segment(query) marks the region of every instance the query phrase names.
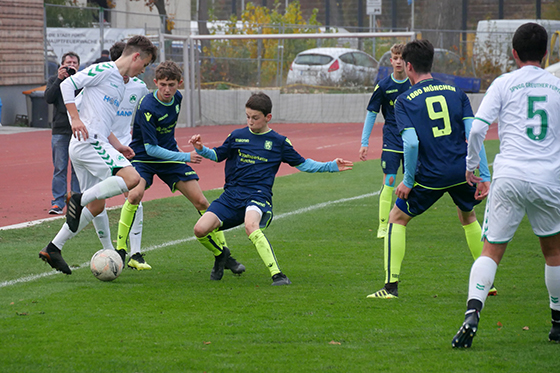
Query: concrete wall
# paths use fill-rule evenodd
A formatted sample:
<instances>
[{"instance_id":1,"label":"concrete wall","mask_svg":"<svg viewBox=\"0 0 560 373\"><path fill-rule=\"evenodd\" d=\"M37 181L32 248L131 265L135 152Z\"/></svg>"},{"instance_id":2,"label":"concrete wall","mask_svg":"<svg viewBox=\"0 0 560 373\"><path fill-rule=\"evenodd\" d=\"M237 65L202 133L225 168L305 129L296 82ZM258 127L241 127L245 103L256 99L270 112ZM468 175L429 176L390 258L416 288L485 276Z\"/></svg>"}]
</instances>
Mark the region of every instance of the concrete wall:
<instances>
[{"instance_id":1,"label":"concrete wall","mask_svg":"<svg viewBox=\"0 0 560 373\"><path fill-rule=\"evenodd\" d=\"M273 104L272 121L276 123L350 123L363 122L365 117L365 111L371 95L370 93L364 94L282 94L277 90L261 90L270 96ZM200 90L200 100L196 99L195 106L196 126L239 124L245 124L246 122L244 106L252 91L242 90ZM484 94L468 94L474 113L478 108ZM179 117L179 127L187 127L187 121L186 104L184 99L182 110ZM383 122L382 114L378 114L376 122Z\"/></svg>"}]
</instances>

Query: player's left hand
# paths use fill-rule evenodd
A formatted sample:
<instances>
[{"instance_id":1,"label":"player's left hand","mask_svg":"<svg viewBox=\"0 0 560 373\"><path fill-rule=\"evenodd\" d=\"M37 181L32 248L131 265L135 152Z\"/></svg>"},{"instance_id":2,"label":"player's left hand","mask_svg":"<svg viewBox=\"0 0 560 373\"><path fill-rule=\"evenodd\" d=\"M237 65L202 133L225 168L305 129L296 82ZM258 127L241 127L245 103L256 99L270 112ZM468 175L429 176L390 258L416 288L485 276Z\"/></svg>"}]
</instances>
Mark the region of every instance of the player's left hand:
<instances>
[{"instance_id":1,"label":"player's left hand","mask_svg":"<svg viewBox=\"0 0 560 373\"><path fill-rule=\"evenodd\" d=\"M196 152L197 151L193 151L189 153L191 157L190 163L199 164L200 164L203 158L203 157Z\"/></svg>"},{"instance_id":2,"label":"player's left hand","mask_svg":"<svg viewBox=\"0 0 560 373\"><path fill-rule=\"evenodd\" d=\"M398 198L405 200L408 199L408 196L412 188L407 187L402 181L397 187L395 190L395 194L396 194Z\"/></svg>"},{"instance_id":3,"label":"player's left hand","mask_svg":"<svg viewBox=\"0 0 560 373\"><path fill-rule=\"evenodd\" d=\"M469 171L467 170L465 174L466 179L467 183L471 186L482 181L482 178L476 176L473 171Z\"/></svg>"},{"instance_id":4,"label":"player's left hand","mask_svg":"<svg viewBox=\"0 0 560 373\"><path fill-rule=\"evenodd\" d=\"M336 158L335 160L337 164L339 171L342 171L351 170L353 165L353 162L345 160L341 158Z\"/></svg>"},{"instance_id":5,"label":"player's left hand","mask_svg":"<svg viewBox=\"0 0 560 373\"><path fill-rule=\"evenodd\" d=\"M482 200L488 196L490 187L490 182L479 182L477 185L475 195L475 199L478 200Z\"/></svg>"},{"instance_id":6,"label":"player's left hand","mask_svg":"<svg viewBox=\"0 0 560 373\"><path fill-rule=\"evenodd\" d=\"M135 151L134 153L133 149L128 146L124 146L118 150L129 160L132 159L135 155Z\"/></svg>"}]
</instances>

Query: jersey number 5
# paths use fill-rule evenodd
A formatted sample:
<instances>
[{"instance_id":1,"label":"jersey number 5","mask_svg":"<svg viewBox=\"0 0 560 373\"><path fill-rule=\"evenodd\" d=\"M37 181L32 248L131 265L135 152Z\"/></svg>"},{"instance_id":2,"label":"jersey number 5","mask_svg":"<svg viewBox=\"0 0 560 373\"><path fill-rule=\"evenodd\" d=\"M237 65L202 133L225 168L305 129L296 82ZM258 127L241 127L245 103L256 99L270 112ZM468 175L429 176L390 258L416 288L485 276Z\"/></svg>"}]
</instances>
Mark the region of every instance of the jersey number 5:
<instances>
[{"instance_id":1,"label":"jersey number 5","mask_svg":"<svg viewBox=\"0 0 560 373\"><path fill-rule=\"evenodd\" d=\"M451 121L449 115L448 107L444 96L439 95L437 96L429 97L425 100L430 120L435 120L442 119L444 123L444 127L442 129L437 126L432 127L434 137L446 136L452 133ZM442 111L436 112L434 106L435 103L439 103Z\"/></svg>"},{"instance_id":2,"label":"jersey number 5","mask_svg":"<svg viewBox=\"0 0 560 373\"><path fill-rule=\"evenodd\" d=\"M534 110L535 102L547 102L547 96L528 96L528 119L534 118L537 115L539 115L541 119L541 124L539 133L537 134L534 133L533 127L528 127L526 131L529 138L536 141L540 141L544 139L547 133L548 121L548 116L546 111L542 109Z\"/></svg>"}]
</instances>

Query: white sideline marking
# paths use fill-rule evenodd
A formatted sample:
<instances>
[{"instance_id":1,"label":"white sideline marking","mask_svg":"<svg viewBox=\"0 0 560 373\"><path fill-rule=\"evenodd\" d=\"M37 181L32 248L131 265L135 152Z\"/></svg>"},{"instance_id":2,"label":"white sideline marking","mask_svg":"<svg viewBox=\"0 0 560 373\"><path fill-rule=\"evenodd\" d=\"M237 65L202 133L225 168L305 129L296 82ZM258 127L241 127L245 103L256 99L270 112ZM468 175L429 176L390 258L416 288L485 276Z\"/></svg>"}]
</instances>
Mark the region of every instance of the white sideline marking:
<instances>
[{"instance_id":1,"label":"white sideline marking","mask_svg":"<svg viewBox=\"0 0 560 373\"><path fill-rule=\"evenodd\" d=\"M325 202L274 216L273 220L278 220L319 209L327 207L331 205L375 196L379 194L379 192L374 192L353 197L345 198L333 201ZM42 278L58 274L62 275L62 273L53 269L52 271L46 272L39 274L22 277L18 279L6 281L0 283L0 288L11 286L16 284L30 282ZM161 244L155 245L142 249L142 252L147 252L195 240L194 236L188 237L188 238L166 242ZM78 267L72 268L73 272L78 269L89 268L89 261L82 264ZM241 228L239 226L225 230L228 231Z\"/></svg>"}]
</instances>

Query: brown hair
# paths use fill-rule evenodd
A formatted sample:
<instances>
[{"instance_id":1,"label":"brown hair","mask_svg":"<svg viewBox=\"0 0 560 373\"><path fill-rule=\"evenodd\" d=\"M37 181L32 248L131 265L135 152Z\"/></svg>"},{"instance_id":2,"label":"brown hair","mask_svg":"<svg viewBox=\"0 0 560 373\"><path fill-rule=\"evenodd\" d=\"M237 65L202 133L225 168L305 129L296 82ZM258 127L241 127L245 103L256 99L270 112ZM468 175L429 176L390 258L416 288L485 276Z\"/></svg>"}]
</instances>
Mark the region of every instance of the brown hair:
<instances>
[{"instance_id":1,"label":"brown hair","mask_svg":"<svg viewBox=\"0 0 560 373\"><path fill-rule=\"evenodd\" d=\"M174 61L168 60L160 63L157 67L155 71L155 80L161 80L165 79L170 80L175 80L179 82L182 80L182 71L178 65Z\"/></svg>"},{"instance_id":2,"label":"brown hair","mask_svg":"<svg viewBox=\"0 0 560 373\"><path fill-rule=\"evenodd\" d=\"M404 43L395 43L397 44L392 44L394 45L390 48L390 52L393 54L400 54L402 55L405 45Z\"/></svg>"},{"instance_id":3,"label":"brown hair","mask_svg":"<svg viewBox=\"0 0 560 373\"><path fill-rule=\"evenodd\" d=\"M250 97L246 103L245 107L254 110L261 111L265 116L271 113L272 107L272 102L269 96L262 92L253 93Z\"/></svg>"},{"instance_id":4,"label":"brown hair","mask_svg":"<svg viewBox=\"0 0 560 373\"><path fill-rule=\"evenodd\" d=\"M135 35L128 40L122 54L125 56L127 56L138 51L143 59L149 55L151 56L151 63L154 63L157 57L157 49L147 37L140 35Z\"/></svg>"}]
</instances>

